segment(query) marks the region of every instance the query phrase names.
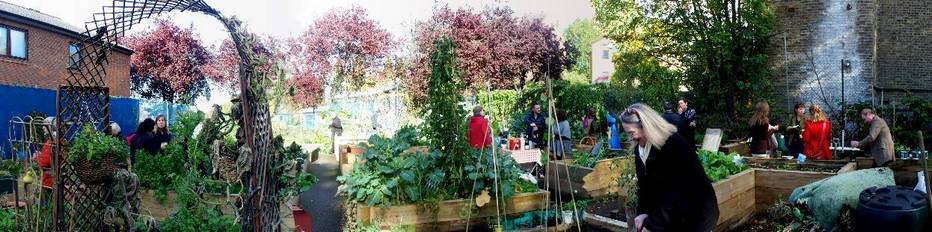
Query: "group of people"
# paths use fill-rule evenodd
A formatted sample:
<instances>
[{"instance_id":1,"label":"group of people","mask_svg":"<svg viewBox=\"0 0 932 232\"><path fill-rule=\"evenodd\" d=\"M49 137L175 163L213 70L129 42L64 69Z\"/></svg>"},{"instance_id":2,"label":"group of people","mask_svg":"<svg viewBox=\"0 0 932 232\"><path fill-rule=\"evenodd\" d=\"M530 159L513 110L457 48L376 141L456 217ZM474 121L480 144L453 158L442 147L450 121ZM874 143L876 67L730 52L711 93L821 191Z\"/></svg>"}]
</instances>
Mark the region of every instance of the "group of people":
<instances>
[{"instance_id":1,"label":"group of people","mask_svg":"<svg viewBox=\"0 0 932 232\"><path fill-rule=\"evenodd\" d=\"M155 120L148 118L144 119L137 127L136 131L126 137L127 143L130 148L130 164L135 164L136 160L136 155L139 150L143 150L150 154L158 154L173 139L173 135L170 131L165 117L163 115L159 115Z\"/></svg>"},{"instance_id":2,"label":"group of people","mask_svg":"<svg viewBox=\"0 0 932 232\"><path fill-rule=\"evenodd\" d=\"M672 111L672 104L665 104L665 112L662 116L646 105L634 104L625 109L620 116L621 126L634 144L635 164L638 186L638 202L637 215L633 223L638 231L711 231L718 219L719 211L714 190L698 159L694 145L689 143L682 134L682 118L677 118ZM787 127L788 134L792 137L790 148L817 159L830 159L831 155L828 145L831 134L830 122L819 106L810 104L808 116L803 104L797 104L791 121L792 125ZM859 114L866 124L870 125L870 130L864 139L850 142L852 147L860 148L870 153L875 162L874 166L887 166L894 160L892 135L884 120L874 114L873 109L865 108ZM756 105L755 115L750 118L752 152L761 152L771 150L773 145L769 135L781 128L770 124L769 117L769 106L765 101ZM671 183L677 187L671 188Z\"/></svg>"},{"instance_id":3,"label":"group of people","mask_svg":"<svg viewBox=\"0 0 932 232\"><path fill-rule=\"evenodd\" d=\"M832 130L830 121L820 106L812 104L808 107L809 111L807 116L805 104L797 103L794 107L794 111L789 121L790 125L784 128L787 148L791 156L796 157L803 154L807 159L822 160L832 160L832 154L830 148L830 142L832 138ZM862 140L850 142L851 147L868 150L875 162L873 166L886 166L894 160L893 153L893 142L891 132L885 121L874 113L872 109L866 108L859 113L865 124L871 125L867 136ZM749 130L751 139L749 147L752 154L771 154L776 148L777 143L774 137L774 133L781 130L781 125L771 125L769 116L770 108L768 102L758 102L755 107L755 111L749 122Z\"/></svg>"},{"instance_id":4,"label":"group of people","mask_svg":"<svg viewBox=\"0 0 932 232\"><path fill-rule=\"evenodd\" d=\"M573 137L568 115L566 111L562 109L556 109L556 124L547 135L546 122L547 115L543 115L540 103L533 103L530 108L529 113L524 117L523 122L525 128L524 135L531 146L535 148L546 149L552 153L557 159L561 159L571 153L573 148ZM470 146L474 148L487 148L491 143L491 135L488 121L485 117L483 108L480 105L473 108L473 116L469 117L467 136ZM596 112L594 108L588 108L580 121L583 128L583 133L590 135L598 131ZM621 149L621 144L617 130L613 125L615 121L611 114L607 115L612 139L609 143L610 149ZM552 136L549 144L544 142L546 136Z\"/></svg>"},{"instance_id":5,"label":"group of people","mask_svg":"<svg viewBox=\"0 0 932 232\"><path fill-rule=\"evenodd\" d=\"M694 145L696 144L695 137L695 133L697 125L696 119L697 119L696 111L693 109L688 107L688 103L684 98L679 98L676 108L671 102L665 102L663 106L664 113L661 116L664 120L673 125L677 128L677 133L681 135L688 143Z\"/></svg>"}]
</instances>

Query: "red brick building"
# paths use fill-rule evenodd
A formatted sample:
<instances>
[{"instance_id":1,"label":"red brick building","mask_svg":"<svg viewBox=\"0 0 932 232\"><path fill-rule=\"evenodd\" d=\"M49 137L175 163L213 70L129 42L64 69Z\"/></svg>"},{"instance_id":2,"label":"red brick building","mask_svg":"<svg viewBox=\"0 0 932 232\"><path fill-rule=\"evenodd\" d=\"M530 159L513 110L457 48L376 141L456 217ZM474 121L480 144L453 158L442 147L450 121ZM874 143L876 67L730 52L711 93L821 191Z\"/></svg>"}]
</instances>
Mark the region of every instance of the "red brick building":
<instances>
[{"instance_id":1,"label":"red brick building","mask_svg":"<svg viewBox=\"0 0 932 232\"><path fill-rule=\"evenodd\" d=\"M68 56L79 49L71 44L81 41L83 29L65 23L61 19L37 11L12 4L0 0L0 154L6 159L12 152L7 138L10 134L8 125L12 119L18 117L22 118L32 112L38 112L49 116L56 115L56 95L58 87L63 84L70 75L68 71L71 61ZM106 84L110 91L110 108L111 120L121 125L124 134L132 132L138 122L139 112L139 100L130 98L129 61L132 51L122 47L117 47L108 58Z\"/></svg>"},{"instance_id":2,"label":"red brick building","mask_svg":"<svg viewBox=\"0 0 932 232\"><path fill-rule=\"evenodd\" d=\"M55 90L69 75L67 69L69 65L68 52L78 49L70 45L81 40L83 30L68 24L56 17L41 13L35 10L0 1L0 85L7 85ZM132 53L129 49L121 47L113 51L109 59L106 83L110 90L111 95L125 97L130 96L129 85L129 58Z\"/></svg>"}]
</instances>

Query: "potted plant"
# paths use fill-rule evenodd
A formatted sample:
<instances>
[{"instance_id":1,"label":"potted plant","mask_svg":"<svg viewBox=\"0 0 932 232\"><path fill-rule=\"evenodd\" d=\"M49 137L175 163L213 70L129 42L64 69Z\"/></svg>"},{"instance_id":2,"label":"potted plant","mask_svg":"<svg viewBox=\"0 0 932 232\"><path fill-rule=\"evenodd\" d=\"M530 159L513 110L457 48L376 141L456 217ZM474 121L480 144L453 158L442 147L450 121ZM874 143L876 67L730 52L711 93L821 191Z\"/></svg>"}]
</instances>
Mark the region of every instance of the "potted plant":
<instances>
[{"instance_id":1,"label":"potted plant","mask_svg":"<svg viewBox=\"0 0 932 232\"><path fill-rule=\"evenodd\" d=\"M83 183L91 185L102 183L112 178L117 169L117 162L125 160L129 152L128 147L122 139L106 135L87 125L76 135L69 148L69 152L67 156L67 162L72 165L77 176Z\"/></svg>"}]
</instances>

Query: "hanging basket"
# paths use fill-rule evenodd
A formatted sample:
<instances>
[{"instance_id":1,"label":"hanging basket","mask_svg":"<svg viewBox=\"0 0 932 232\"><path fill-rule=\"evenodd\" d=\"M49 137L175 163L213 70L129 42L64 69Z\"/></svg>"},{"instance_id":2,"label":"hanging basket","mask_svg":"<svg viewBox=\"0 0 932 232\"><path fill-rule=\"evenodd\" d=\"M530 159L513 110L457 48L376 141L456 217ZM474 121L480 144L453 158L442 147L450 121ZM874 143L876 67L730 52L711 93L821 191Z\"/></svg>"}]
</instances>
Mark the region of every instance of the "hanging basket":
<instances>
[{"instance_id":1,"label":"hanging basket","mask_svg":"<svg viewBox=\"0 0 932 232\"><path fill-rule=\"evenodd\" d=\"M72 164L76 175L84 184L93 185L104 183L112 179L118 167L117 168L116 155L111 154L101 156L99 162L95 162L84 160L80 160L76 161Z\"/></svg>"}]
</instances>

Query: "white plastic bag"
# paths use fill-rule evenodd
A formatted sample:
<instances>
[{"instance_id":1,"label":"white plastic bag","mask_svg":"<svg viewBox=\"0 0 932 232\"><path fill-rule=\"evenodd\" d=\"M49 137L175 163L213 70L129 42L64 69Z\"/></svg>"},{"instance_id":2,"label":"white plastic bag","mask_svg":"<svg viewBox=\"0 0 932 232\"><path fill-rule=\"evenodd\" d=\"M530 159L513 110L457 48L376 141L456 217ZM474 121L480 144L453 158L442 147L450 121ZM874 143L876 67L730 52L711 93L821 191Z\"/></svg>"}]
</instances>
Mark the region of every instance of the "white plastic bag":
<instances>
[{"instance_id":1,"label":"white plastic bag","mask_svg":"<svg viewBox=\"0 0 932 232\"><path fill-rule=\"evenodd\" d=\"M922 171L918 171L917 174L918 183L917 184L914 189L916 191L923 192L921 193L926 193L926 181L924 175Z\"/></svg>"}]
</instances>

